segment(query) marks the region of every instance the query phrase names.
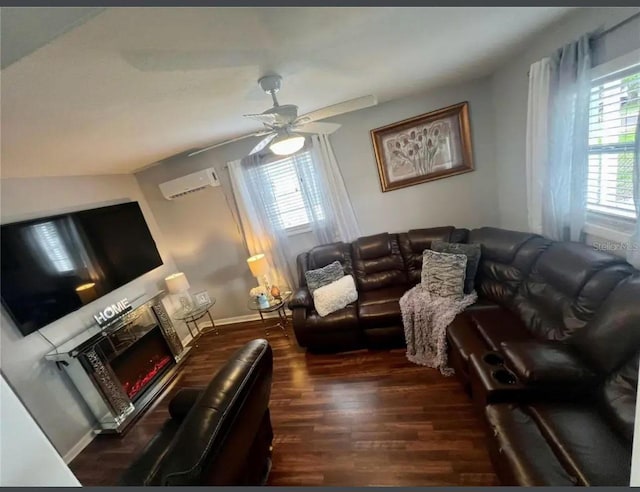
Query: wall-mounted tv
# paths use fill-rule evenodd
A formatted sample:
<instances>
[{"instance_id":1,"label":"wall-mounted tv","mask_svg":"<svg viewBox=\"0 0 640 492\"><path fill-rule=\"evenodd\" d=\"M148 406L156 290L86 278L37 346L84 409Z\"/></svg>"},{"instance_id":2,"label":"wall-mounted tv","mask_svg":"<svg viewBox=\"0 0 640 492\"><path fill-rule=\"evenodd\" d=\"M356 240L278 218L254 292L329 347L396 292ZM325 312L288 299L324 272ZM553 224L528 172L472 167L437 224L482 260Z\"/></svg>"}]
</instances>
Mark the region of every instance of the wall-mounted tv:
<instances>
[{"instance_id":1,"label":"wall-mounted tv","mask_svg":"<svg viewBox=\"0 0 640 492\"><path fill-rule=\"evenodd\" d=\"M0 291L2 303L24 336L72 312L161 265L162 260L138 203L132 202L2 225L0 232Z\"/></svg>"}]
</instances>

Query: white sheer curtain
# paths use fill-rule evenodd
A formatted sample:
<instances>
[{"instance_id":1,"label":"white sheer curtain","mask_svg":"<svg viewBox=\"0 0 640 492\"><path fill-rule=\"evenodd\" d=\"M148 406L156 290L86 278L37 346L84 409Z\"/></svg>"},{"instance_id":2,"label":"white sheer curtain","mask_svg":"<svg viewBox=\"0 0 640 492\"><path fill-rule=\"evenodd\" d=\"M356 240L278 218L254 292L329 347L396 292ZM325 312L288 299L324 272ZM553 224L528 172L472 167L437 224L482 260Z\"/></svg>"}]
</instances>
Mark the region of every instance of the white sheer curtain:
<instances>
[{"instance_id":1,"label":"white sheer curtain","mask_svg":"<svg viewBox=\"0 0 640 492\"><path fill-rule=\"evenodd\" d=\"M544 187L546 169L548 164L549 107L551 68L551 62L550 58L545 58L531 65L529 72L529 83L525 162L527 182L528 226L531 232L542 234L542 212L544 196Z\"/></svg>"},{"instance_id":2,"label":"white sheer curtain","mask_svg":"<svg viewBox=\"0 0 640 492\"><path fill-rule=\"evenodd\" d=\"M545 235L555 240L580 240L585 221L588 163L588 124L590 87L591 51L591 35L585 35L578 40L563 47L551 59L549 151L548 163L543 187L544 195L542 214L542 230Z\"/></svg>"},{"instance_id":3,"label":"white sheer curtain","mask_svg":"<svg viewBox=\"0 0 640 492\"><path fill-rule=\"evenodd\" d=\"M283 221L271 213L277 200L266 170L273 157L262 155L255 155L228 163L233 190L247 247L251 255L265 253L271 266L270 281L279 285L294 286L296 277L294 264L296 249L294 242L296 236L286 229ZM303 150L311 152L311 165L304 159L293 158L298 184L310 230L314 237L315 245L339 241L352 241L360 235L358 224L330 143L326 135L312 136Z\"/></svg>"},{"instance_id":4,"label":"white sheer curtain","mask_svg":"<svg viewBox=\"0 0 640 492\"><path fill-rule=\"evenodd\" d=\"M349 242L360 236L360 230L332 147L327 134L320 134L311 136L311 152L313 165L312 169L304 168L300 174L300 179L304 197L311 197L313 193L309 186L317 186L318 207L312 207L312 210L321 210L323 217L315 216L310 225L318 244L323 244L340 241ZM310 171L314 175L307 175Z\"/></svg>"},{"instance_id":5,"label":"white sheer curtain","mask_svg":"<svg viewBox=\"0 0 640 492\"><path fill-rule=\"evenodd\" d=\"M250 255L264 253L268 260L270 265L269 279L271 283L280 286L293 286L295 276L288 260L291 256L287 232L280 222L272 221L267 212L269 206L274 200L271 189L262 185L266 181L259 170L263 160L259 155L255 154L242 159L228 163L229 172L233 191L238 209L243 235Z\"/></svg>"},{"instance_id":6,"label":"white sheer curtain","mask_svg":"<svg viewBox=\"0 0 640 492\"><path fill-rule=\"evenodd\" d=\"M636 126L633 179L634 191L634 198L636 214L635 230L631 237L627 256L628 261L637 268L640 268L640 114L638 114Z\"/></svg>"}]
</instances>

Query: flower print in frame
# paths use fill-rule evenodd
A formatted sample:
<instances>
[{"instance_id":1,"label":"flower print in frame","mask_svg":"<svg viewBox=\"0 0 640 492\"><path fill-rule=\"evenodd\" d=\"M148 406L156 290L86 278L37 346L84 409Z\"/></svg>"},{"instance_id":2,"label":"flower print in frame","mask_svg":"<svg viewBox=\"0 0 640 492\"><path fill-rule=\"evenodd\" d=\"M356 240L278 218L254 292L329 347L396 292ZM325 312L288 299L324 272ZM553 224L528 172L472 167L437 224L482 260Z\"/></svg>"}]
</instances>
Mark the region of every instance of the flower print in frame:
<instances>
[{"instance_id":1,"label":"flower print in frame","mask_svg":"<svg viewBox=\"0 0 640 492\"><path fill-rule=\"evenodd\" d=\"M474 170L472 155L468 102L458 104L372 130L371 134L383 192L472 171Z\"/></svg>"}]
</instances>

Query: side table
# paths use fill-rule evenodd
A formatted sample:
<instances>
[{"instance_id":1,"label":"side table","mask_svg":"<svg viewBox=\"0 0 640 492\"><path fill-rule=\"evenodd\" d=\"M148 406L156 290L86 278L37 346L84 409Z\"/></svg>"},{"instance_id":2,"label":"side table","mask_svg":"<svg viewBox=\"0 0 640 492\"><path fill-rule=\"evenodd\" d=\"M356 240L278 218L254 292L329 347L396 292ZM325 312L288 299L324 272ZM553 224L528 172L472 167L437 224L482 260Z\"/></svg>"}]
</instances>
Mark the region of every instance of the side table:
<instances>
[{"instance_id":1,"label":"side table","mask_svg":"<svg viewBox=\"0 0 640 492\"><path fill-rule=\"evenodd\" d=\"M285 308L286 308L286 303L292 294L291 290L283 293L279 299L271 299L268 306L262 306L254 299L250 299L248 303L248 308L254 311L258 311L267 336L269 335L269 328L275 327L279 327L282 331L285 337L289 337L286 328L288 324L288 319ZM268 325L263 313L271 313L276 311L278 315L278 321L273 325Z\"/></svg>"},{"instance_id":2,"label":"side table","mask_svg":"<svg viewBox=\"0 0 640 492\"><path fill-rule=\"evenodd\" d=\"M189 309L179 309L173 314L173 318L184 321L193 339L194 340L206 332L200 329L197 322L207 315L211 323L212 329L208 331L214 331L216 335L219 334L218 328L216 327L213 319L210 310L215 304L216 300L213 297L212 300L204 304L196 305Z\"/></svg>"}]
</instances>

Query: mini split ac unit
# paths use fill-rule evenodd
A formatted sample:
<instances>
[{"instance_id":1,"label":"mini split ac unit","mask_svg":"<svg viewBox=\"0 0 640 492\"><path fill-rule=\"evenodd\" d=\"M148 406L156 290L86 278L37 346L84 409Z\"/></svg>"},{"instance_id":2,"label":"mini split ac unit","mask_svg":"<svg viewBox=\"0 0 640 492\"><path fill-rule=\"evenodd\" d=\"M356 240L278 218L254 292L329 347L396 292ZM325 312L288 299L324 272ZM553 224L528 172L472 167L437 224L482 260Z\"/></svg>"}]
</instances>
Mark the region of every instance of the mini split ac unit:
<instances>
[{"instance_id":1,"label":"mini split ac unit","mask_svg":"<svg viewBox=\"0 0 640 492\"><path fill-rule=\"evenodd\" d=\"M160 184L159 187L164 197L168 200L172 200L178 197L182 196L210 187L216 187L220 185L216 172L214 168L210 168L190 174Z\"/></svg>"}]
</instances>

